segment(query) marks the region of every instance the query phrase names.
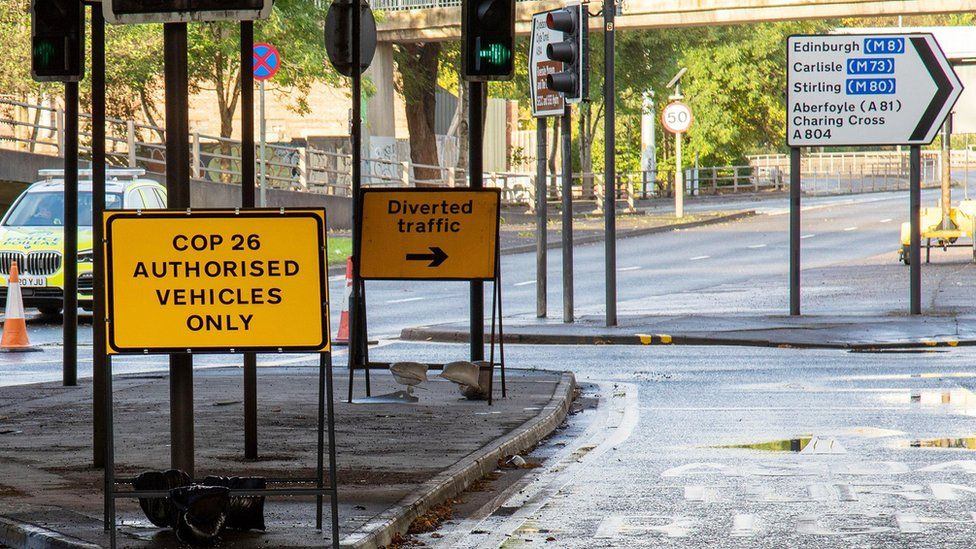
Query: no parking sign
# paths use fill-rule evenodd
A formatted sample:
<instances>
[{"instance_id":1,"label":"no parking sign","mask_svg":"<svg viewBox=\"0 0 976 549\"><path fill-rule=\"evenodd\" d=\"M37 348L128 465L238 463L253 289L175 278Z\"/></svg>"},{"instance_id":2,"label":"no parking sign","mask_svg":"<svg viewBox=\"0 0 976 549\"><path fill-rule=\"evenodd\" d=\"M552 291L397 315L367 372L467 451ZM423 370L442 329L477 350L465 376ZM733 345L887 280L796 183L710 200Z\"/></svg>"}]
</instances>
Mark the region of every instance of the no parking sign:
<instances>
[{"instance_id":1,"label":"no parking sign","mask_svg":"<svg viewBox=\"0 0 976 549\"><path fill-rule=\"evenodd\" d=\"M253 49L253 67L254 79L258 81L264 81L273 78L279 70L281 62L279 52L273 45L266 43L255 43Z\"/></svg>"}]
</instances>

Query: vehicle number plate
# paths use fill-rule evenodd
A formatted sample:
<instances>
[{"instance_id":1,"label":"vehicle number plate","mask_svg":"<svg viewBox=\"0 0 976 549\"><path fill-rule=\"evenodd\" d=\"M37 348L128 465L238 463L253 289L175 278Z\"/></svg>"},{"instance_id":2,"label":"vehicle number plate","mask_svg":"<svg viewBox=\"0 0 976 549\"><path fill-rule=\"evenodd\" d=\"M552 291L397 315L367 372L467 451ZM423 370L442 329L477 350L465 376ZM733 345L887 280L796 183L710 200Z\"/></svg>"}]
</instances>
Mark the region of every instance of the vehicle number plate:
<instances>
[{"instance_id":1,"label":"vehicle number plate","mask_svg":"<svg viewBox=\"0 0 976 549\"><path fill-rule=\"evenodd\" d=\"M20 276L19 280L21 287L45 287L47 283L46 277L36 277Z\"/></svg>"}]
</instances>

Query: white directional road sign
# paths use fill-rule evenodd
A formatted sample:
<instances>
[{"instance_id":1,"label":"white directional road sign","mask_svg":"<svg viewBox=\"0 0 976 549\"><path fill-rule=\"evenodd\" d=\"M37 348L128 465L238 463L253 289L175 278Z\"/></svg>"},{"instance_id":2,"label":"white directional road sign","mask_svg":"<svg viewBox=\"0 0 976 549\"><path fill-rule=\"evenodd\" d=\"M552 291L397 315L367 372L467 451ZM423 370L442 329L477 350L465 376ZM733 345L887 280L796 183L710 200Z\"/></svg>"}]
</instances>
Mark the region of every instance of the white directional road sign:
<instances>
[{"instance_id":1,"label":"white directional road sign","mask_svg":"<svg viewBox=\"0 0 976 549\"><path fill-rule=\"evenodd\" d=\"M932 34L881 34L877 35L799 35L789 37L787 44L788 82L787 105L787 142L789 146L915 145L931 143L964 88Z\"/></svg>"}]
</instances>

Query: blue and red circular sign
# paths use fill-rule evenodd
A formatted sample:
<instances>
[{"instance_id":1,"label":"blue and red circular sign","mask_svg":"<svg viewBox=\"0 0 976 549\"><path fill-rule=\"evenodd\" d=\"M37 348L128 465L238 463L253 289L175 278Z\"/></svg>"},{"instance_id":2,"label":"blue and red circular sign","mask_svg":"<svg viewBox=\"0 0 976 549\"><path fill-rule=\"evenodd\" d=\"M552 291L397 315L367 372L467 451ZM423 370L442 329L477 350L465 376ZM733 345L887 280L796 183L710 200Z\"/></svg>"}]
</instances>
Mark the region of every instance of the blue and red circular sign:
<instances>
[{"instance_id":1,"label":"blue and red circular sign","mask_svg":"<svg viewBox=\"0 0 976 549\"><path fill-rule=\"evenodd\" d=\"M278 73L281 63L279 52L275 47L267 43L256 43L253 47L253 67L254 79L258 81L264 81L272 78Z\"/></svg>"}]
</instances>

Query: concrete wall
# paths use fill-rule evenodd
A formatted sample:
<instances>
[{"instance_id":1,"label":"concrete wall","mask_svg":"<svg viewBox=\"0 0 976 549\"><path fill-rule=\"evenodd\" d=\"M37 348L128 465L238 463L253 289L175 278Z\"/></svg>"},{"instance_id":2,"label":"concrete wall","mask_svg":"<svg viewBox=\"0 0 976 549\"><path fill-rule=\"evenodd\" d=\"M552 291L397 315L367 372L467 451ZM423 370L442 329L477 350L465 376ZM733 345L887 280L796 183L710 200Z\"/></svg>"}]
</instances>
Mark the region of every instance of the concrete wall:
<instances>
[{"instance_id":1,"label":"concrete wall","mask_svg":"<svg viewBox=\"0 0 976 549\"><path fill-rule=\"evenodd\" d=\"M350 198L311 193L298 192L276 189L267 189L268 207L325 207L327 214L328 230L350 230L352 210ZM222 208L239 206L241 199L241 187L237 185L197 181L193 181L191 185L191 205L195 208Z\"/></svg>"},{"instance_id":2,"label":"concrete wall","mask_svg":"<svg viewBox=\"0 0 976 549\"><path fill-rule=\"evenodd\" d=\"M0 180L9 182L32 183L39 180L38 169L61 169L64 165L64 158L14 150L0 149ZM90 166L87 162L81 160L80 165L83 169Z\"/></svg>"}]
</instances>

